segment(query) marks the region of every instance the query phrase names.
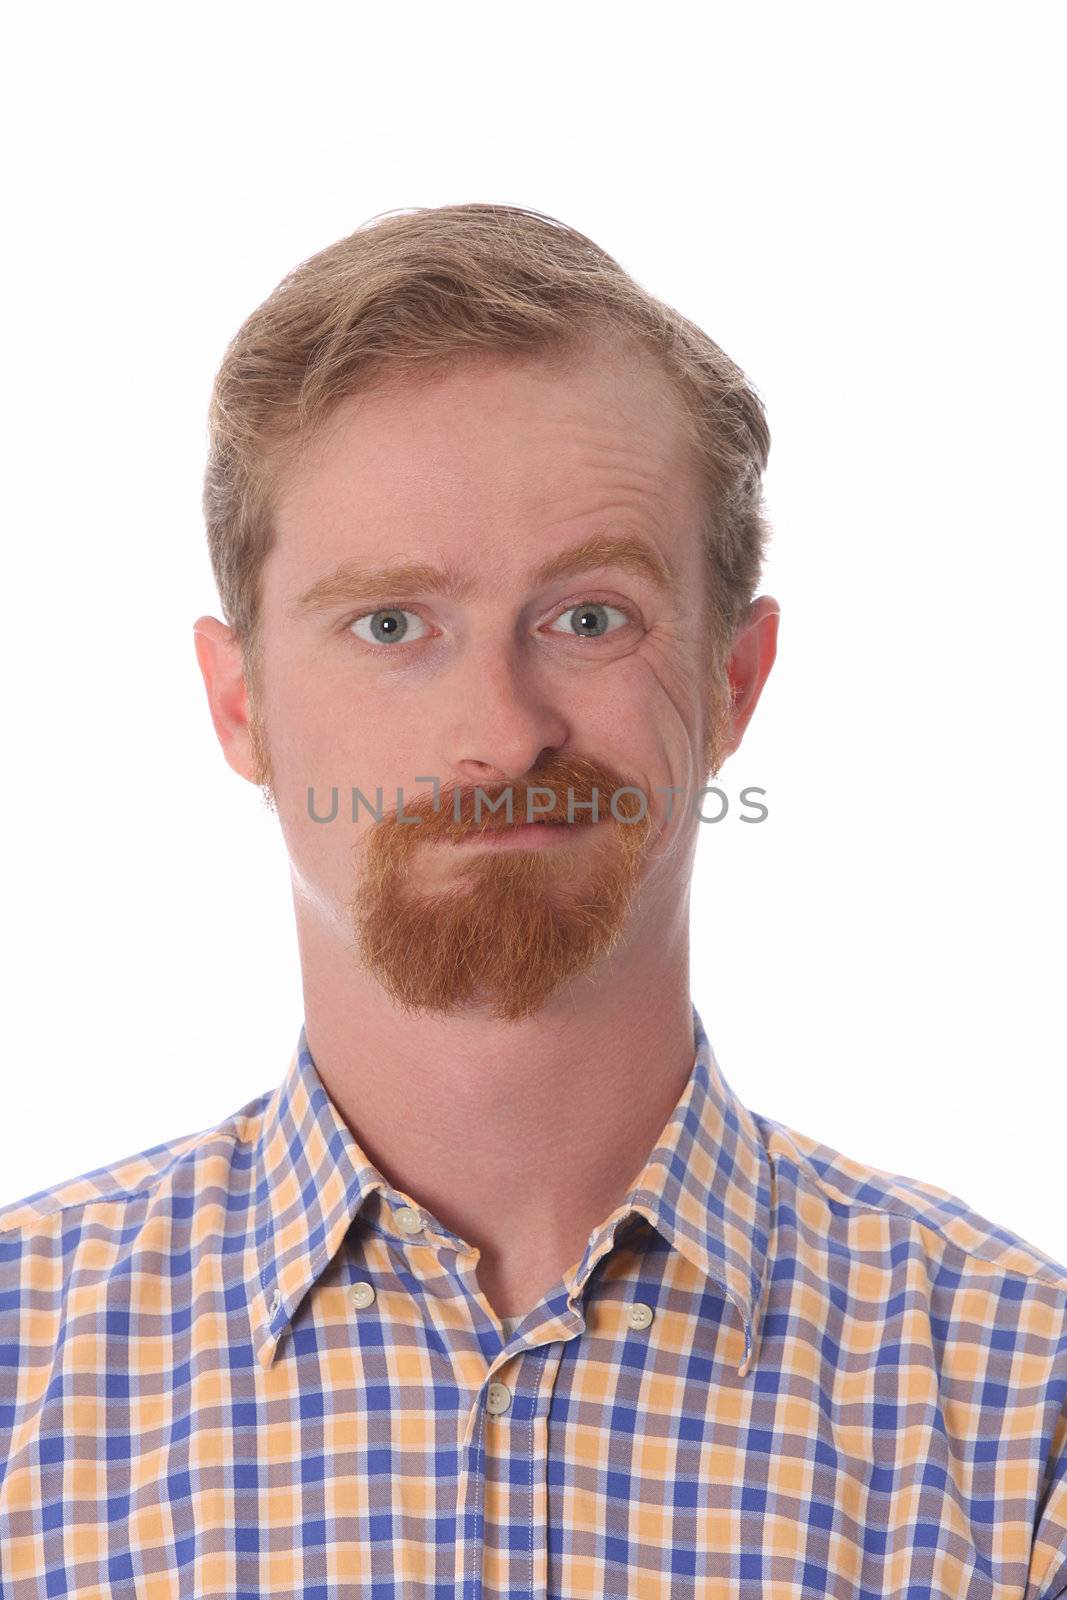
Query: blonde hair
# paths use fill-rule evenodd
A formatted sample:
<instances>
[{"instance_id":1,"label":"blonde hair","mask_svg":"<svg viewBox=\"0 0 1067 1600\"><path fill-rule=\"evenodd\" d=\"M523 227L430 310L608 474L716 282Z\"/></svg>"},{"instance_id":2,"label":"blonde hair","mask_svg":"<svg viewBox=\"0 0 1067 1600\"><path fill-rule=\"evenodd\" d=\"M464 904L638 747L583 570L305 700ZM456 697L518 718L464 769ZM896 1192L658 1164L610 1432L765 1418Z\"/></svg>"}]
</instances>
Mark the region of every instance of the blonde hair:
<instances>
[{"instance_id":1,"label":"blonde hair","mask_svg":"<svg viewBox=\"0 0 1067 1600\"><path fill-rule=\"evenodd\" d=\"M507 205L461 204L383 213L298 265L247 318L226 348L211 391L203 505L211 562L226 620L241 643L250 687L258 674L260 573L274 540L271 499L278 477L342 400L392 380L438 375L468 356L578 358L606 334L658 358L679 395L679 420L696 449L707 494L708 517L703 531L711 658L721 674L734 632L753 598L769 536L761 490L771 440L761 399L742 372L701 329L646 291L606 252L578 231L540 212Z\"/></svg>"}]
</instances>

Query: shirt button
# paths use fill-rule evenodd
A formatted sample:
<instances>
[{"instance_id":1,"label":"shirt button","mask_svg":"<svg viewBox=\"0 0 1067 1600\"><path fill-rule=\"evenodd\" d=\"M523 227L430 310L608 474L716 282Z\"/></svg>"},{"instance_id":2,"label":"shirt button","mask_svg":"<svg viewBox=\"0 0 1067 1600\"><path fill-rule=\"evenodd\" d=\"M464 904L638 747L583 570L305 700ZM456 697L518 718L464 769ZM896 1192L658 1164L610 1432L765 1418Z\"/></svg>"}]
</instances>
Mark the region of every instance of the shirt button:
<instances>
[{"instance_id":1,"label":"shirt button","mask_svg":"<svg viewBox=\"0 0 1067 1600\"><path fill-rule=\"evenodd\" d=\"M421 1230L424 1225L419 1214L414 1208L404 1206L396 1212L395 1217L397 1224L404 1233L411 1235Z\"/></svg>"},{"instance_id":2,"label":"shirt button","mask_svg":"<svg viewBox=\"0 0 1067 1600\"><path fill-rule=\"evenodd\" d=\"M370 1283L362 1282L354 1286L352 1293L353 1303L357 1310L365 1309L375 1302L376 1296L376 1291Z\"/></svg>"},{"instance_id":3,"label":"shirt button","mask_svg":"<svg viewBox=\"0 0 1067 1600\"><path fill-rule=\"evenodd\" d=\"M497 1415L506 1411L511 1404L511 1392L506 1385L495 1382L489 1385L487 1400L487 1409L490 1414Z\"/></svg>"},{"instance_id":4,"label":"shirt button","mask_svg":"<svg viewBox=\"0 0 1067 1600\"><path fill-rule=\"evenodd\" d=\"M276 1289L272 1298L269 1315L272 1320L278 1309L281 1302L281 1297L280 1292Z\"/></svg>"},{"instance_id":5,"label":"shirt button","mask_svg":"<svg viewBox=\"0 0 1067 1600\"><path fill-rule=\"evenodd\" d=\"M652 1323L654 1314L652 1308L647 1304L638 1302L632 1305L629 1312L629 1325L636 1329L645 1329Z\"/></svg>"}]
</instances>

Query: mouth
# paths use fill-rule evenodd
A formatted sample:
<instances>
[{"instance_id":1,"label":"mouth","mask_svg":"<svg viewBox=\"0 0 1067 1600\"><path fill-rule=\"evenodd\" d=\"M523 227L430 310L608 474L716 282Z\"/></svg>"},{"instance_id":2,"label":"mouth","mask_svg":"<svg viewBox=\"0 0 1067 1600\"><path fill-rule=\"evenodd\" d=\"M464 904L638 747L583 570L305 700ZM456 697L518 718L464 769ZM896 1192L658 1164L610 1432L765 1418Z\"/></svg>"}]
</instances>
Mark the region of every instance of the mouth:
<instances>
[{"instance_id":1,"label":"mouth","mask_svg":"<svg viewBox=\"0 0 1067 1600\"><path fill-rule=\"evenodd\" d=\"M482 831L476 831L449 841L459 848L477 847L503 849L511 848L540 849L571 841L577 836L586 832L594 825L590 822L561 823L538 822L524 825L497 825Z\"/></svg>"}]
</instances>

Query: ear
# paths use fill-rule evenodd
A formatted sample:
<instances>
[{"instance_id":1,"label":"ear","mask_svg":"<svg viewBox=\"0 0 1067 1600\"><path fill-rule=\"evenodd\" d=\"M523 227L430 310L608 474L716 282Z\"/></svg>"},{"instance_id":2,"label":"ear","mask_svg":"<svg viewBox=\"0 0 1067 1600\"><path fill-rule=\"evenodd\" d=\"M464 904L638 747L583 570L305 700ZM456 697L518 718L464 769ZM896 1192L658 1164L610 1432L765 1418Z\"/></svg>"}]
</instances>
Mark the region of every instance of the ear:
<instances>
[{"instance_id":1,"label":"ear","mask_svg":"<svg viewBox=\"0 0 1067 1600\"><path fill-rule=\"evenodd\" d=\"M253 748L249 727L249 704L240 644L232 629L214 617L202 616L194 623L194 646L206 689L212 721L226 760L232 769L250 782L256 782Z\"/></svg>"},{"instance_id":2,"label":"ear","mask_svg":"<svg viewBox=\"0 0 1067 1600\"><path fill-rule=\"evenodd\" d=\"M728 674L733 702L723 760L738 748L755 709L776 656L780 606L771 596L762 596L752 602L747 619L736 637L728 665Z\"/></svg>"}]
</instances>

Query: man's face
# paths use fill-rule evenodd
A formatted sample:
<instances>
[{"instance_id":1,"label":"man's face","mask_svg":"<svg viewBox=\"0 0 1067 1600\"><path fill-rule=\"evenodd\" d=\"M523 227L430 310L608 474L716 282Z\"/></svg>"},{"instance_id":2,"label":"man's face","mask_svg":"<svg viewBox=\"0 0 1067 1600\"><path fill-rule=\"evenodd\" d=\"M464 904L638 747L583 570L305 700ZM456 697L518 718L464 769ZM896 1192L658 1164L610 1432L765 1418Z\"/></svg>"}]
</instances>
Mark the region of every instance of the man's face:
<instances>
[{"instance_id":1,"label":"man's face","mask_svg":"<svg viewBox=\"0 0 1067 1600\"><path fill-rule=\"evenodd\" d=\"M276 544L263 568L260 666L254 704L255 776L276 808L291 860L298 915L339 936L401 1006L449 1014L470 1003L511 1021L538 1011L566 981L592 969L622 937L641 939L641 922L685 902L695 843L694 793L717 764L712 714L722 687L711 682L700 535L705 503L669 381L651 361L608 349L570 368L539 362L466 364L447 376L347 401L336 411L306 457L283 476L275 506ZM605 549L578 570L565 569L564 556L592 540L625 540L648 560L624 560ZM490 802L510 796L515 827L551 808L558 825L533 835L508 833L506 809L475 811L476 789ZM441 592L422 568L457 574L457 592ZM600 820L588 821L595 786Z\"/></svg>"}]
</instances>

